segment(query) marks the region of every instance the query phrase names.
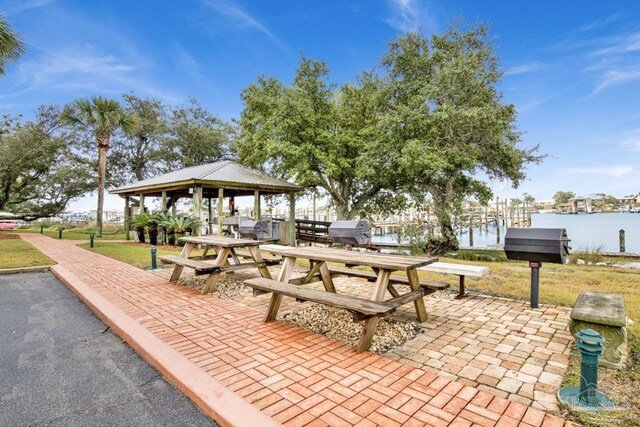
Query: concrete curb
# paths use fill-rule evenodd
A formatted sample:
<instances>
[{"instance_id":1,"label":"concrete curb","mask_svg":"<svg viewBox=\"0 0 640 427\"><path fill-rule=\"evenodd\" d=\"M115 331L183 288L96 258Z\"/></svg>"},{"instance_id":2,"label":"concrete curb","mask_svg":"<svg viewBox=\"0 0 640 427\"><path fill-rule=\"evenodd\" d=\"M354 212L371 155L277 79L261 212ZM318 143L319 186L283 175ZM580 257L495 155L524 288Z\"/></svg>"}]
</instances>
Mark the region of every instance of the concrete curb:
<instances>
[{"instance_id":1,"label":"concrete curb","mask_svg":"<svg viewBox=\"0 0 640 427\"><path fill-rule=\"evenodd\" d=\"M157 369L164 377L189 398L204 412L222 426L239 427L268 427L281 425L233 392L229 390L168 345L162 341L137 322L92 289L67 269L55 264L49 270L68 287L108 326L149 363Z\"/></svg>"},{"instance_id":2,"label":"concrete curb","mask_svg":"<svg viewBox=\"0 0 640 427\"><path fill-rule=\"evenodd\" d=\"M23 267L4 269L0 269L0 275L10 274L25 273L41 272L45 272L49 271L51 266L33 266L31 267Z\"/></svg>"}]
</instances>

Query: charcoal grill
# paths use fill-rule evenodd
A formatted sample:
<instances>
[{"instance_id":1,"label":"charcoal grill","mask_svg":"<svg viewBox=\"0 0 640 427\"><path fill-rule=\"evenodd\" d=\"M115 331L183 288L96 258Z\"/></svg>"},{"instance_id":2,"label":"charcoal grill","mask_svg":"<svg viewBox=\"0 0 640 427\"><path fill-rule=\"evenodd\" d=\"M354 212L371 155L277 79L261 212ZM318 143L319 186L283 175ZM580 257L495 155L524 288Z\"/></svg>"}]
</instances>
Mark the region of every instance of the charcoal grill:
<instances>
[{"instance_id":1,"label":"charcoal grill","mask_svg":"<svg viewBox=\"0 0 640 427\"><path fill-rule=\"evenodd\" d=\"M369 243L371 236L371 230L367 221L363 220L341 220L332 222L329 228L329 237L332 243L341 243L347 245L363 245Z\"/></svg>"},{"instance_id":2,"label":"charcoal grill","mask_svg":"<svg viewBox=\"0 0 640 427\"><path fill-rule=\"evenodd\" d=\"M267 221L244 221L240 223L238 230L239 234L243 237L252 239L257 240L267 239L269 236L269 229Z\"/></svg>"},{"instance_id":3,"label":"charcoal grill","mask_svg":"<svg viewBox=\"0 0 640 427\"><path fill-rule=\"evenodd\" d=\"M529 261L529 266L531 269L531 308L538 308L539 302L539 270L543 262L558 263L563 264L567 262L570 249L569 244L570 240L567 236L566 229L560 228L508 228L505 238L505 246L504 248L507 259Z\"/></svg>"}]
</instances>

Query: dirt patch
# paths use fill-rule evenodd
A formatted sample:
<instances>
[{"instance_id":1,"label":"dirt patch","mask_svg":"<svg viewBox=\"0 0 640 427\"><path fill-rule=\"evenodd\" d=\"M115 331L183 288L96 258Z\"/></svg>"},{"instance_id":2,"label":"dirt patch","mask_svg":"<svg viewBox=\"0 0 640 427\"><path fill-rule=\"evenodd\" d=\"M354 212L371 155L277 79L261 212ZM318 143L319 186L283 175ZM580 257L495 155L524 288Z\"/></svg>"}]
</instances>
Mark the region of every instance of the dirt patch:
<instances>
[{"instance_id":1,"label":"dirt patch","mask_svg":"<svg viewBox=\"0 0 640 427\"><path fill-rule=\"evenodd\" d=\"M322 305L315 305L284 315L284 320L297 326L353 346L357 346L364 322L354 323L351 314L344 310ZM378 323L370 351L381 354L386 352L402 344L406 341L415 337L420 329L414 322L406 323L388 319L381 319Z\"/></svg>"},{"instance_id":2,"label":"dirt patch","mask_svg":"<svg viewBox=\"0 0 640 427\"><path fill-rule=\"evenodd\" d=\"M0 240L7 239L18 239L19 237L19 236L15 234L6 233L2 232L4 233L0 233Z\"/></svg>"}]
</instances>

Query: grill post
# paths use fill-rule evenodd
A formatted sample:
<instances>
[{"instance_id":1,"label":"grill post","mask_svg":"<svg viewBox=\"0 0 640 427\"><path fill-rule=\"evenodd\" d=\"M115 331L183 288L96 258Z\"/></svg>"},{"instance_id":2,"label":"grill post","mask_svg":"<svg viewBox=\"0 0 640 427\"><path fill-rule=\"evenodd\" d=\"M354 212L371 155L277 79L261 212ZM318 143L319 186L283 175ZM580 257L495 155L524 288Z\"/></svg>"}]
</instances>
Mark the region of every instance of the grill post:
<instances>
[{"instance_id":1,"label":"grill post","mask_svg":"<svg viewBox=\"0 0 640 427\"><path fill-rule=\"evenodd\" d=\"M531 269L531 285L530 308L538 308L539 302L539 270L542 264L538 262L528 262Z\"/></svg>"}]
</instances>

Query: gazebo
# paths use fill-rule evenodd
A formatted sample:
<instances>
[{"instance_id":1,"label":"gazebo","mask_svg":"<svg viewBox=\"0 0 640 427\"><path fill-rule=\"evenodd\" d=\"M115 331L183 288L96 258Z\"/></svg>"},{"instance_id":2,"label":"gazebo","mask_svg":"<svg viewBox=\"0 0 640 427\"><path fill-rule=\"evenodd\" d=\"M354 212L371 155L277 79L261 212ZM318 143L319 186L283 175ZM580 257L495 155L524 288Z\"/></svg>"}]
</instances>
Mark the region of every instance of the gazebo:
<instances>
[{"instance_id":1,"label":"gazebo","mask_svg":"<svg viewBox=\"0 0 640 427\"><path fill-rule=\"evenodd\" d=\"M208 200L208 209L209 219L213 218L212 199L217 199L218 236L222 231L223 203L224 197L254 196L254 216L256 220L260 219L260 194L287 194L289 198L290 236L295 237L295 193L304 190L299 186L267 175L263 173L246 167L231 161L220 161L186 168L148 179L135 182L113 189L108 193L120 195L125 201L125 224L129 223L131 197L138 196L139 200L140 211L144 211L144 203L145 197L160 197L162 201L162 210L167 211L170 207L175 214L177 200L181 198L192 198L194 213L197 217L201 217L204 199ZM125 225L127 239L129 239L129 227Z\"/></svg>"}]
</instances>

